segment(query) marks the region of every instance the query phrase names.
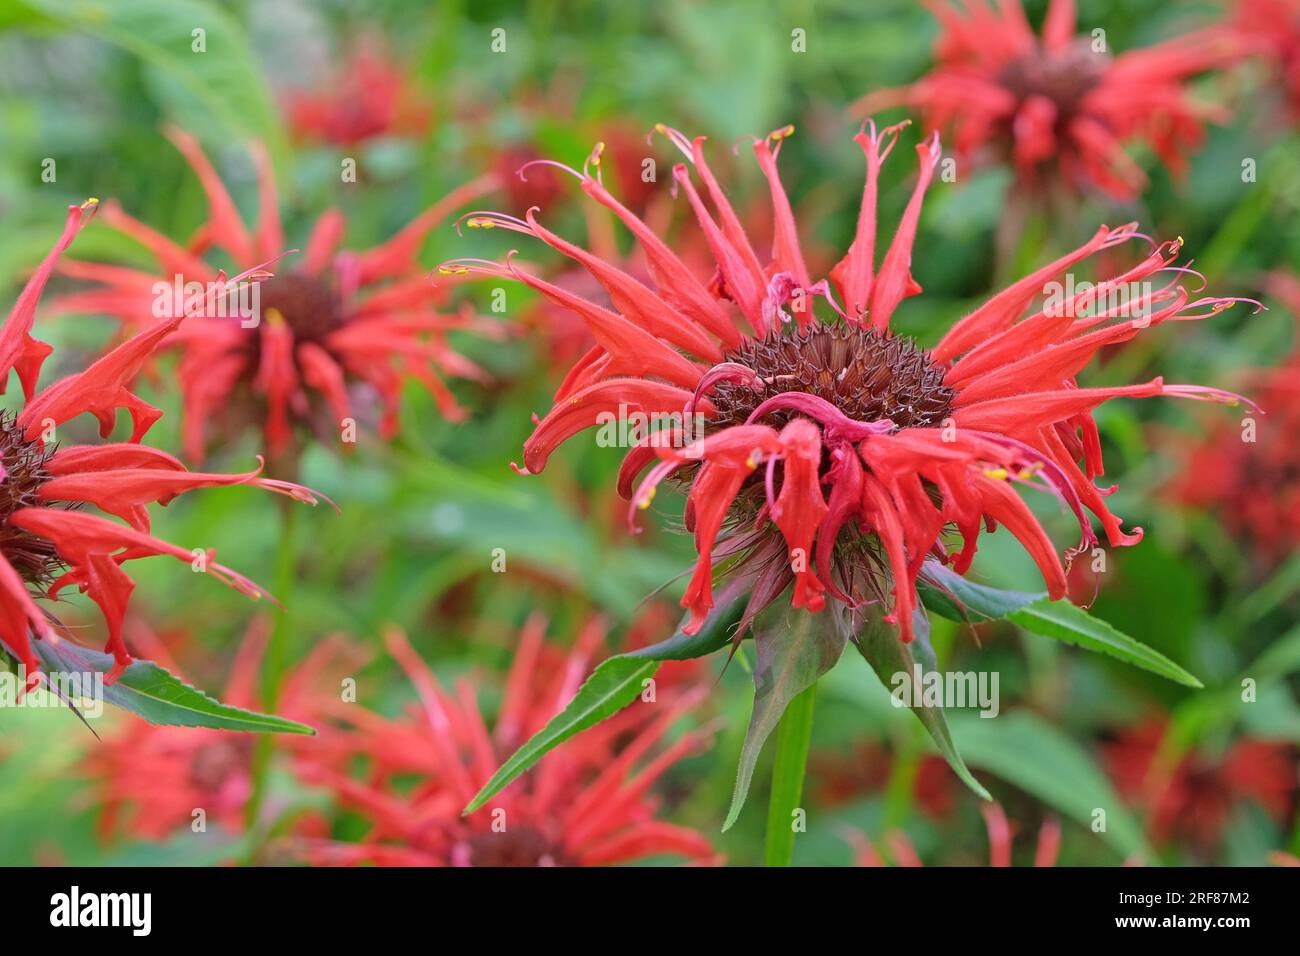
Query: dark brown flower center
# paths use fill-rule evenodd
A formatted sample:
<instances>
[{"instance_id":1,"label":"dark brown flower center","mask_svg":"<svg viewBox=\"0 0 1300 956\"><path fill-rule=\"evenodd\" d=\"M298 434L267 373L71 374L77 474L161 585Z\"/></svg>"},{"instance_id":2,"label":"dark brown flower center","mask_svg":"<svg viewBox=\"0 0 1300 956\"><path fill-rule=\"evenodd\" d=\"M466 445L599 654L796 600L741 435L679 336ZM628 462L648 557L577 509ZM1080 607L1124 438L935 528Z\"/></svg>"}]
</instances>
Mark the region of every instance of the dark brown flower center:
<instances>
[{"instance_id":1,"label":"dark brown flower center","mask_svg":"<svg viewBox=\"0 0 1300 956\"><path fill-rule=\"evenodd\" d=\"M529 827L509 827L504 831L478 834L465 841L469 849L469 864L476 867L533 867L541 865L568 865L571 861L566 858L562 851L539 831Z\"/></svg>"},{"instance_id":2,"label":"dark brown flower center","mask_svg":"<svg viewBox=\"0 0 1300 956\"><path fill-rule=\"evenodd\" d=\"M1048 99L1055 105L1059 120L1074 112L1082 98L1099 83L1107 67L1108 54L1095 52L1087 39L1080 38L1060 53L1048 53L1040 48L1010 63L1004 69L1001 78L1002 85L1023 101L1038 96Z\"/></svg>"},{"instance_id":3,"label":"dark brown flower center","mask_svg":"<svg viewBox=\"0 0 1300 956\"><path fill-rule=\"evenodd\" d=\"M10 516L20 508L49 506L38 498L39 488L51 477L45 465L55 449L52 444L44 445L27 439L12 413L0 411L0 457L5 473L0 485L0 552L26 583L38 588L44 588L65 567L53 543L24 530L13 527L9 522Z\"/></svg>"},{"instance_id":4,"label":"dark brown flower center","mask_svg":"<svg viewBox=\"0 0 1300 956\"><path fill-rule=\"evenodd\" d=\"M343 324L341 302L336 288L328 281L297 273L288 273L263 281L260 286L260 309L262 318L270 321L273 309L293 332L295 341L320 341Z\"/></svg>"},{"instance_id":5,"label":"dark brown flower center","mask_svg":"<svg viewBox=\"0 0 1300 956\"><path fill-rule=\"evenodd\" d=\"M743 424L763 401L783 392L810 393L832 404L847 417L862 423L890 419L897 428L939 427L950 414L954 390L944 384L945 369L932 363L929 354L907 337L885 335L868 327L849 324L828 325L815 323L803 332L777 332L761 340L749 340L725 358L755 371L761 383L757 386L736 382L719 382L709 396L718 412L708 429ZM764 417L764 422L779 428L788 421L792 413L778 410Z\"/></svg>"},{"instance_id":6,"label":"dark brown flower center","mask_svg":"<svg viewBox=\"0 0 1300 956\"><path fill-rule=\"evenodd\" d=\"M252 741L244 738L223 738L201 746L194 753L189 764L189 779L191 784L202 792L210 793L218 791L233 776L246 771L250 763L252 752Z\"/></svg>"}]
</instances>

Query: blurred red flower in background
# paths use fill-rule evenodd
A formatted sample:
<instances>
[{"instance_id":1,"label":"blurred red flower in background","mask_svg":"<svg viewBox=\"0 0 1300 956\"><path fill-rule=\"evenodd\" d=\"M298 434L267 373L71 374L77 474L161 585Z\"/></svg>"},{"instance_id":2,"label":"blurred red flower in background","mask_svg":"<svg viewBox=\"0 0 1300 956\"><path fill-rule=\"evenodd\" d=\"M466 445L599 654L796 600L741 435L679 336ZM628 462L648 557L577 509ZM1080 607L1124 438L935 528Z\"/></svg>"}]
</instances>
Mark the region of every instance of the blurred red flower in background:
<instances>
[{"instance_id":1,"label":"blurred red flower in background","mask_svg":"<svg viewBox=\"0 0 1300 956\"><path fill-rule=\"evenodd\" d=\"M1004 523L1035 560L1054 598L1065 593L1065 573L1052 542L1012 486L1042 487L1068 506L1081 525L1080 553L1097 543L1085 507L1099 517L1112 547L1137 543L1142 529L1125 532L1093 480L1105 470L1092 409L1111 398L1168 395L1233 402L1240 398L1212 388L1165 384L1161 378L1130 386L1081 388L1075 379L1098 350L1168 321L1208 318L1234 300L1191 298L1178 282L1180 241L1160 244L1126 273L1052 299L1052 284L1085 258L1143 236L1131 225L1100 229L1081 247L1013 284L955 324L932 352L889 330L890 318L902 300L921 291L911 272L912 247L924 195L940 153L937 136L918 147L919 181L877 272L875 261L878 173L903 127L879 130L872 124L855 138L865 154L867 177L855 241L829 275L844 305L808 273L795 221L775 163L788 127L754 142L753 149L770 187L775 223L772 261L764 267L704 157L702 140L663 130L694 166L717 213L711 214L682 163L672 173L696 213L717 265L711 285L695 275L676 253L589 173L570 170L590 197L613 212L638 238L654 288L542 226L532 210L522 219L498 213L468 213L469 226L504 228L534 236L581 264L607 292L615 310L605 309L519 267L514 261L452 260L440 272L515 278L583 318L597 343L573 368L524 447L524 471L537 474L558 445L590 426L657 417L665 427L633 439L619 478L619 492L631 500L630 518L649 505L659 483L673 475L690 488L685 519L700 557L681 604L692 612L687 631L694 634L713 605L713 565L725 560L753 581L743 625L793 583L793 606L818 611L828 595L851 606L895 596L889 619L911 640L916 579L942 561L964 574L974 557L981 528ZM814 296L823 295L843 321L823 323L812 312ZM964 547L950 555L941 537L950 525L960 532Z\"/></svg>"},{"instance_id":2,"label":"blurred red flower in background","mask_svg":"<svg viewBox=\"0 0 1300 956\"><path fill-rule=\"evenodd\" d=\"M298 840L299 852L313 865L483 866L588 865L618 863L666 855L706 864L718 860L707 839L699 832L657 820L658 803L649 789L673 764L707 745L709 733L689 729L661 747L678 717L699 697L693 688L658 684L655 703L637 703L548 753L526 776L514 782L474 815L462 816L462 810L505 758L560 711L577 690L606 631L599 619L590 622L567 653L546 642L544 621L535 617L526 625L512 663L494 725L489 732L470 681L459 681L454 692L446 691L399 632L387 635L388 648L406 671L420 696L420 705L402 717L389 719L355 704L334 708L343 728L324 732L325 747L301 751L300 777L328 788L341 804L364 817L369 828L360 841ZM361 760L369 764L363 779L349 774L346 767Z\"/></svg>"},{"instance_id":3,"label":"blurred red flower in background","mask_svg":"<svg viewBox=\"0 0 1300 956\"><path fill-rule=\"evenodd\" d=\"M259 312L252 320L224 314L189 323L173 338L181 353L178 375L183 397L185 450L190 457L203 457L208 423L223 416L227 432L237 434L245 421L260 422L274 473L293 472L296 425L315 433L323 444L333 444L346 434L345 422L355 422L351 386L360 385L373 390L384 404L380 432L386 438L396 433L402 386L410 378L425 386L448 418L461 419L463 413L440 375L482 379L486 373L451 347L446 334L460 328L493 335L497 327L465 312L446 314L447 290L433 286L415 259L428 232L459 206L493 187L495 180L486 176L456 189L383 244L363 252L339 251L346 222L338 210L327 211L316 221L300 263L260 285ZM260 187L260 220L250 233L213 167L191 135L172 129L168 134L198 174L209 202L209 220L188 247L181 246L108 203L103 214L111 225L148 247L165 273L160 276L118 266L76 261L64 264L62 272L100 285L61 298L56 305L61 311L111 315L133 330L153 316L159 288L212 280L217 270L199 256L211 246L222 250L242 268L281 255L285 247L274 182L265 151L256 148Z\"/></svg>"},{"instance_id":4,"label":"blurred red flower in background","mask_svg":"<svg viewBox=\"0 0 1300 956\"><path fill-rule=\"evenodd\" d=\"M1175 499L1193 507L1212 508L1231 532L1248 545L1262 568L1272 568L1300 550L1300 451L1294 440L1300 432L1300 345L1275 367L1252 370L1244 379L1265 415L1239 422L1222 421L1211 423L1208 434L1181 444L1182 462L1168 489ZM1300 329L1300 280L1294 275L1280 272L1270 276L1265 288L1271 300L1278 302L1296 319L1295 328Z\"/></svg>"},{"instance_id":5,"label":"blurred red flower in background","mask_svg":"<svg viewBox=\"0 0 1300 956\"><path fill-rule=\"evenodd\" d=\"M1300 121L1300 0L1236 0L1229 26L1255 51L1262 54L1271 62L1286 98L1293 122Z\"/></svg>"},{"instance_id":6,"label":"blurred red flower in background","mask_svg":"<svg viewBox=\"0 0 1300 956\"><path fill-rule=\"evenodd\" d=\"M1014 829L1000 805L994 802L980 804L989 839L989 855L987 865L991 867L1010 867L1012 863L1012 848ZM1034 858L1034 867L1054 867L1059 854L1061 830L1059 821L1052 818L1045 821L1040 828ZM924 865L911 841L902 831L894 830L885 834L883 841L894 866L919 867ZM858 866L879 867L888 865L885 858L865 834L857 831L848 831L847 837L854 848L856 862Z\"/></svg>"},{"instance_id":7,"label":"blurred red flower in background","mask_svg":"<svg viewBox=\"0 0 1300 956\"><path fill-rule=\"evenodd\" d=\"M1033 33L1019 0L1002 0L995 7L982 0L970 0L963 8L943 0L928 5L941 24L935 47L936 68L908 87L869 93L851 108L858 115L869 115L897 105L920 111L927 126L948 131L959 158L973 158L986 147L1012 162L1022 182L1038 186L1057 179L1075 189L1096 187L1120 201L1136 197L1146 185L1146 175L1124 149L1132 140L1146 143L1175 174L1185 171L1187 153L1202 142L1206 121L1224 121L1227 111L1194 101L1186 89L1189 78L1240 59L1245 47L1231 32L1216 26L1112 57L1104 34L1077 35L1074 0L1051 0L1040 38Z\"/></svg>"},{"instance_id":8,"label":"blurred red flower in background","mask_svg":"<svg viewBox=\"0 0 1300 956\"><path fill-rule=\"evenodd\" d=\"M105 681L112 683L131 661L120 631L135 583L121 568L125 561L157 555L171 556L256 599L264 593L256 584L213 560L214 552L191 551L150 535L149 503L166 504L180 494L202 487L251 485L315 505L317 497L301 485L259 477L258 470L242 474L191 473L178 458L139 443L162 413L133 393L129 387L142 366L187 317L182 314L133 336L83 370L38 390L36 381L52 347L31 337L38 301L59 257L97 208L96 199L70 208L63 234L28 282L0 332L0 393L16 371L27 401L16 413L0 413L0 465L4 477L0 501L0 643L26 668L29 688L39 679L40 668L31 637L52 644L60 641L50 617L35 602L40 596L55 600L63 589L76 586L100 608L108 629L107 649L116 660ZM86 412L95 416L105 439L113 432L119 409L128 411L134 427L128 442L54 447L56 428ZM255 267L228 284L223 273L212 277L222 287L259 275ZM80 510L90 504L126 524Z\"/></svg>"},{"instance_id":9,"label":"blurred red flower in background","mask_svg":"<svg viewBox=\"0 0 1300 956\"><path fill-rule=\"evenodd\" d=\"M1161 752L1167 741L1167 724L1162 720L1154 720L1120 733L1115 740L1103 746L1102 759L1120 794L1145 811L1148 829L1155 840L1162 844L1176 837L1180 842L1207 853L1217 846L1232 809L1239 801L1253 800L1279 824L1283 823L1293 810L1297 792L1296 765L1293 747L1247 737L1238 738L1219 755L1202 750L1170 755Z\"/></svg>"},{"instance_id":10,"label":"blurred red flower in background","mask_svg":"<svg viewBox=\"0 0 1300 956\"><path fill-rule=\"evenodd\" d=\"M257 738L252 734L197 728L162 726L130 719L91 750L83 769L93 785L100 810L98 829L105 838L123 835L142 840L161 840L194 824L196 810L204 811L205 821L235 835L246 830L246 808L253 791L253 751ZM357 648L335 637L316 644L310 654L289 674L277 701L277 711L286 718L314 725L339 695L339 682L328 678L344 665L359 665L363 661ZM222 699L227 705L249 709L257 705L257 682L269 633L265 620L256 619L250 627L235 655ZM139 625L130 633L133 647L178 675L185 673L167 650L187 641L187 634L169 635L165 644L155 632ZM313 738L278 738L277 745L291 750L316 744Z\"/></svg>"},{"instance_id":11,"label":"blurred red flower in background","mask_svg":"<svg viewBox=\"0 0 1300 956\"><path fill-rule=\"evenodd\" d=\"M367 36L355 45L331 82L314 86L310 91L292 91L283 100L291 131L297 139L324 141L344 148L378 137L397 134L416 135L427 130L432 112L431 104L409 82L406 70L396 63L382 39Z\"/></svg>"}]
</instances>

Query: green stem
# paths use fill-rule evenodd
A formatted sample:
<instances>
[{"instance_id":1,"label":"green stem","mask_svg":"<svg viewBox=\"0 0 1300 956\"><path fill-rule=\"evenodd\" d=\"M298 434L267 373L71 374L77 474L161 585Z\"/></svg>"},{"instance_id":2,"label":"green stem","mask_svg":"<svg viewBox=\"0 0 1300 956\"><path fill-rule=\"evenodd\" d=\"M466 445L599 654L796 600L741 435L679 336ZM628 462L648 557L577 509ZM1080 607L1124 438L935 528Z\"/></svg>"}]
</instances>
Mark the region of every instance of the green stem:
<instances>
[{"instance_id":1,"label":"green stem","mask_svg":"<svg viewBox=\"0 0 1300 956\"><path fill-rule=\"evenodd\" d=\"M276 615L264 658L261 689L262 705L266 713L274 713L278 705L281 688L287 668L287 648L290 624L291 593L295 582L298 562L297 539L297 514L300 509L291 501L285 501L280 513L280 532L277 549L274 595L283 607ZM254 833L259 824L259 816L265 800L268 777L274 745L273 734L259 735L253 754L251 767L252 789L245 813L246 826ZM256 855L260 840L255 838L250 845L250 852Z\"/></svg>"},{"instance_id":2,"label":"green stem","mask_svg":"<svg viewBox=\"0 0 1300 956\"><path fill-rule=\"evenodd\" d=\"M765 863L769 866L789 866L792 861L797 812L800 806L811 737L816 686L815 682L791 700L780 720L777 730L777 745L766 834Z\"/></svg>"}]
</instances>

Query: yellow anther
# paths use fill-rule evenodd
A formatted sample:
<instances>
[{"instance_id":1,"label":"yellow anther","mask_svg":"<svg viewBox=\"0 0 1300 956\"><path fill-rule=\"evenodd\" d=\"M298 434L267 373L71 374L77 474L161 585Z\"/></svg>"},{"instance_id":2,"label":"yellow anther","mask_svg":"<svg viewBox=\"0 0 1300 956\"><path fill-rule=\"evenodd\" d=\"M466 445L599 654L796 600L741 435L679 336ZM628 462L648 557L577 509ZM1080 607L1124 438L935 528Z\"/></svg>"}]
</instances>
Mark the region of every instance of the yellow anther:
<instances>
[{"instance_id":1,"label":"yellow anther","mask_svg":"<svg viewBox=\"0 0 1300 956\"><path fill-rule=\"evenodd\" d=\"M993 469L984 469L984 474L985 476L995 480L1006 480L1008 477L1008 471L1004 468L995 468Z\"/></svg>"},{"instance_id":2,"label":"yellow anther","mask_svg":"<svg viewBox=\"0 0 1300 956\"><path fill-rule=\"evenodd\" d=\"M605 143L602 141L597 141L590 156L590 161L592 165L599 166L601 156L605 148Z\"/></svg>"},{"instance_id":3,"label":"yellow anther","mask_svg":"<svg viewBox=\"0 0 1300 956\"><path fill-rule=\"evenodd\" d=\"M656 489L652 487L647 491L639 502L637 506L639 510L645 510L650 507L656 492Z\"/></svg>"},{"instance_id":4,"label":"yellow anther","mask_svg":"<svg viewBox=\"0 0 1300 956\"><path fill-rule=\"evenodd\" d=\"M782 140L793 134L795 130L795 127L792 123L783 128L775 131L770 134L770 138L774 140Z\"/></svg>"},{"instance_id":5,"label":"yellow anther","mask_svg":"<svg viewBox=\"0 0 1300 956\"><path fill-rule=\"evenodd\" d=\"M265 315L265 320L274 326L284 325L284 320L283 316L279 310L275 308L267 308Z\"/></svg>"},{"instance_id":6,"label":"yellow anther","mask_svg":"<svg viewBox=\"0 0 1300 956\"><path fill-rule=\"evenodd\" d=\"M490 229L496 227L496 221L482 217L474 217L469 219L466 223L468 227L473 228Z\"/></svg>"},{"instance_id":7,"label":"yellow anther","mask_svg":"<svg viewBox=\"0 0 1300 956\"><path fill-rule=\"evenodd\" d=\"M462 266L452 267L444 266L439 266L437 271L443 275L463 275L469 273L469 268Z\"/></svg>"}]
</instances>

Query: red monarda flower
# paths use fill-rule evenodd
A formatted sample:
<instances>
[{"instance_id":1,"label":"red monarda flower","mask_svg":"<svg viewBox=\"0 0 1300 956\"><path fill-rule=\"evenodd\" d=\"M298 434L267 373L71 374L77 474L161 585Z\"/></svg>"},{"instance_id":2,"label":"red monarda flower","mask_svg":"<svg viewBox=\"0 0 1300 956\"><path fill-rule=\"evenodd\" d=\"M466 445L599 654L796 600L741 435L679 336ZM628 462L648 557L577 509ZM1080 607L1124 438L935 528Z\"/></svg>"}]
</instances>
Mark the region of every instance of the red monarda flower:
<instances>
[{"instance_id":1,"label":"red monarda flower","mask_svg":"<svg viewBox=\"0 0 1300 956\"><path fill-rule=\"evenodd\" d=\"M294 91L283 99L291 130L297 139L329 142L340 147L349 147L380 136L421 134L428 126L432 111L431 105L413 89L404 70L393 62L392 56L381 40L367 38L356 45L331 83L318 85L310 91Z\"/></svg>"},{"instance_id":2,"label":"red monarda flower","mask_svg":"<svg viewBox=\"0 0 1300 956\"><path fill-rule=\"evenodd\" d=\"M1018 0L1001 0L994 7L983 0L969 0L964 9L944 0L927 4L940 22L935 69L908 87L869 94L853 107L860 116L901 104L920 112L927 126L947 131L959 157L974 157L987 147L1013 163L1021 181L1035 186L1057 178L1075 188L1095 187L1120 200L1135 198L1145 185L1146 175L1124 150L1131 140L1146 143L1173 172L1184 171L1187 151L1201 143L1205 121L1225 119L1224 112L1193 101L1186 88L1189 78L1239 58L1243 45L1224 29L1206 29L1139 50L1112 55L1103 36L1077 35L1074 0L1051 0L1040 38L1034 34Z\"/></svg>"},{"instance_id":3,"label":"red monarda flower","mask_svg":"<svg viewBox=\"0 0 1300 956\"><path fill-rule=\"evenodd\" d=\"M401 634L389 633L386 644L418 689L421 705L402 718L388 719L354 704L335 707L343 729L323 729L320 746L302 750L302 778L328 787L341 803L366 818L370 829L359 842L301 841L302 854L314 865L477 866L602 865L668 855L702 863L716 860L708 840L698 832L657 820L658 802L649 789L676 762L706 746L708 734L687 730L665 746L658 746L695 694L659 685L659 703L637 703L546 755L530 773L501 792L478 814L462 817L462 810L507 755L542 727L568 702L584 679L590 659L604 637L604 627L595 620L584 629L571 652L561 652L544 642L545 623L535 617L524 628L492 730L488 729L470 682L460 681L454 693L446 692ZM363 759L371 763L363 781L341 769Z\"/></svg>"},{"instance_id":4,"label":"red monarda flower","mask_svg":"<svg viewBox=\"0 0 1300 956\"><path fill-rule=\"evenodd\" d=\"M40 670L30 637L57 642L51 620L35 601L39 597L53 598L72 585L86 593L104 615L115 666L105 679L114 681L131 661L120 631L134 583L121 567L128 560L157 555L172 556L255 598L264 594L257 585L204 555L150 536L149 503L165 504L182 493L201 487L248 484L315 504L318 498L301 486L260 477L257 471L233 475L190 472L177 458L139 443L161 412L130 391L129 385L162 342L177 331L185 316L162 322L128 339L87 368L37 391L36 381L51 347L30 337L39 298L60 256L98 205L93 199L81 207L70 207L63 234L28 282L0 332L0 391L15 370L27 400L19 411L0 413L0 464L3 468L3 492L0 496L0 632L4 647L25 667L33 686ZM97 418L103 438L112 433L119 409L129 412L134 426L129 442L56 447L52 442L55 428L87 412ZM122 520L125 524L82 510L87 504ZM226 283L224 273L213 280Z\"/></svg>"},{"instance_id":5,"label":"red monarda flower","mask_svg":"<svg viewBox=\"0 0 1300 956\"><path fill-rule=\"evenodd\" d=\"M1275 367L1255 369L1245 379L1266 415L1212 423L1208 434L1181 445L1181 464L1168 489L1176 500L1193 507L1213 509L1231 533L1251 550L1261 570L1271 569L1300 551L1300 451L1294 440L1300 429L1300 347ZM1271 276L1266 287L1270 298L1281 303L1290 314L1300 319L1300 279L1284 272Z\"/></svg>"},{"instance_id":6,"label":"red monarda flower","mask_svg":"<svg viewBox=\"0 0 1300 956\"><path fill-rule=\"evenodd\" d=\"M1287 819L1295 803L1297 764L1294 747L1243 736L1218 754L1194 749L1170 762L1161 751L1168 732L1164 720L1153 720L1123 733L1103 748L1104 763L1120 794L1144 810L1152 837L1161 844L1175 837L1205 853L1216 848L1233 807L1243 799L1258 803L1279 825Z\"/></svg>"},{"instance_id":7,"label":"red monarda flower","mask_svg":"<svg viewBox=\"0 0 1300 956\"><path fill-rule=\"evenodd\" d=\"M1088 256L1143 237L1131 225L1101 228L1084 245L1015 283L957 322L931 352L889 329L897 305L921 289L911 274L912 247L924 194L939 155L938 136L919 146L920 179L879 267L875 265L877 177L902 128L868 126L855 139L865 154L867 175L855 240L825 281L810 276L775 161L788 127L754 143L754 152L770 186L776 221L772 259L763 265L704 157L703 142L666 130L702 179L712 212L683 163L673 170L712 248L717 270L711 282L698 276L593 176L571 170L589 196L615 213L640 240L654 289L544 227L534 215L471 214L470 225L496 226L535 236L586 267L609 295L613 309L593 304L506 261L456 260L442 270L514 277L583 317L598 343L573 369L523 449L525 471L539 473L556 447L580 431L613 420L660 417L663 427L640 438L624 460L618 490L632 502L631 519L670 475L689 490L685 516L700 557L683 599L694 633L713 606L714 564L724 560L753 581L747 620L793 582L793 605L817 612L830 597L850 605L883 600L889 586L879 567L893 571L891 620L911 640L916 581L931 560L969 569L982 528L1004 523L1036 561L1054 598L1065 592L1065 572L1053 546L1015 488L1044 488L1065 503L1080 522L1082 550L1097 542L1085 509L1099 517L1111 546L1139 542L1142 529L1125 532L1093 480L1104 472L1093 408L1111 398L1171 395L1234 402L1229 393L1154 380L1122 387L1084 388L1075 379L1097 350L1169 321L1204 318L1228 306L1229 300L1190 300L1174 265L1181 242L1161 243L1123 274L1054 298L1050 284ZM838 316L823 322L812 312L815 295L825 295ZM959 532L963 546L953 554L942 540L946 528Z\"/></svg>"},{"instance_id":8,"label":"red monarda flower","mask_svg":"<svg viewBox=\"0 0 1300 956\"><path fill-rule=\"evenodd\" d=\"M296 425L315 432L325 443L336 443L353 417L351 388L360 385L377 393L385 408L380 430L386 438L396 432L402 385L411 378L426 386L448 418L464 415L440 375L483 378L482 369L451 349L446 333L462 328L489 329L472 316L442 314L447 292L433 287L415 259L427 234L455 208L492 186L486 177L458 189L420 215L389 241L366 252L339 252L345 225L341 212L329 210L316 221L300 263L260 285L259 314L251 322L228 309L187 324L174 339L182 354L178 374L184 402L184 443L189 457L203 457L206 423L222 414L248 417L263 422L267 452L276 463L291 451ZM61 271L100 285L64 298L56 305L64 311L110 314L133 329L152 314L161 291L186 283L209 284L218 272L198 255L211 245L225 252L242 269L281 255L284 243L272 174L263 150L256 150L260 181L260 222L250 233L215 171L193 138L175 129L168 133L198 174L209 201L209 220L192 246L184 248L124 213L116 204L107 204L102 214L111 225L147 246L161 265L163 276L98 263L67 262Z\"/></svg>"}]
</instances>

